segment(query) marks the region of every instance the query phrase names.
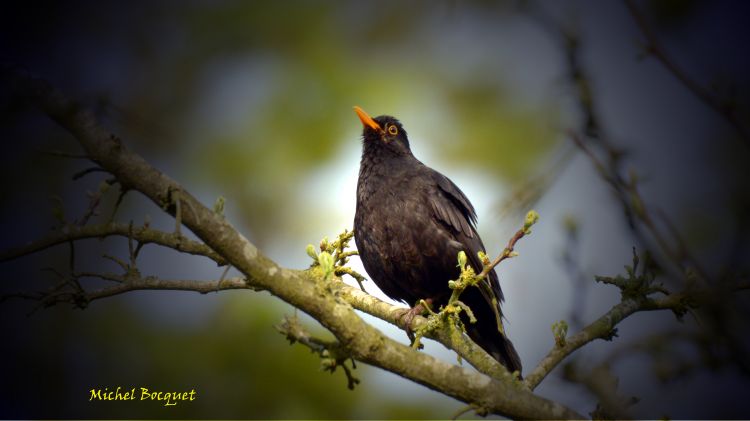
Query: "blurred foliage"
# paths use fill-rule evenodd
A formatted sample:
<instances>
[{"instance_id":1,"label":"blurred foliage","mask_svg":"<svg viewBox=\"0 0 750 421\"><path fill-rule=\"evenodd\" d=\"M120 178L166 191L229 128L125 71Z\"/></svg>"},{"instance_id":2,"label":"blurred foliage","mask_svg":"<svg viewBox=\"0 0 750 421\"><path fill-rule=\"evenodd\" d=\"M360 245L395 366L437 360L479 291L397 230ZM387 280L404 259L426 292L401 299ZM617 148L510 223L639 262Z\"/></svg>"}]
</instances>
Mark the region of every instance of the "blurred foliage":
<instances>
[{"instance_id":1,"label":"blurred foliage","mask_svg":"<svg viewBox=\"0 0 750 421\"><path fill-rule=\"evenodd\" d=\"M297 212L283 212L311 206L318 212L327 212L336 200L317 209L299 199L307 176L330 163L339 151L359 142L361 126L350 108L357 103L373 114L391 114L400 118L422 149L433 151L438 159L480 169L496 180L524 177L554 141L549 128L557 118L555 111L523 104L505 85L502 59L492 44L483 41L511 17L511 2L466 4L450 2L325 2L301 1L288 3L227 1L218 3L184 2L177 8L165 3L142 4L135 7L120 5L74 4L68 11L51 4L51 10L62 18L48 23L39 48L58 49L67 56L52 64L57 76L70 73L79 86L72 91L85 100L126 139L151 160L168 159L187 172L186 185L220 190L243 219L252 239L263 248L277 233L275 229L297 218ZM438 112L440 121L436 126L429 115ZM351 166L357 166L358 157L351 156ZM81 19L87 24L70 29ZM476 33L465 34L469 24Z\"/></svg>"},{"instance_id":2,"label":"blurred foliage","mask_svg":"<svg viewBox=\"0 0 750 421\"><path fill-rule=\"evenodd\" d=\"M552 124L555 114L554 110L532 109L525 109L523 104L516 104L513 96L505 92L504 86L490 75L480 74L458 86L451 86L446 89L446 102L451 104L451 113L456 116L456 127L460 128L454 139L441 150L441 156L446 159L453 158L465 165L478 167L499 179L520 180L529 176L539 163L539 158L549 151L555 137Z\"/></svg>"},{"instance_id":3,"label":"blurred foliage","mask_svg":"<svg viewBox=\"0 0 750 421\"><path fill-rule=\"evenodd\" d=\"M355 373L362 381L353 391L347 390L344 372L327 373L320 369L320 359L303 346L291 346L273 327L290 308L283 305L268 305L268 295L242 292L222 297L221 305L194 326L183 324L177 328L148 312L137 311L140 294L108 301L106 305L75 313L60 307L38 317L30 323L46 333L25 338L18 355L10 355L17 363L15 367L6 369L6 375L14 375L17 405L30 404L35 410L31 417L142 418L193 418L348 419L361 417L361 407L368 407L368 418L423 418L440 417L451 411L449 405L415 405L405 399L377 397L377 405L364 404L378 394L371 368L358 363ZM196 400L167 407L157 402L140 401L140 387L164 391L196 390ZM113 391L118 385L127 390L136 387L135 401L87 402L92 388L108 388ZM34 405L40 395L45 397L45 406ZM174 292L162 292L165 298Z\"/></svg>"}]
</instances>

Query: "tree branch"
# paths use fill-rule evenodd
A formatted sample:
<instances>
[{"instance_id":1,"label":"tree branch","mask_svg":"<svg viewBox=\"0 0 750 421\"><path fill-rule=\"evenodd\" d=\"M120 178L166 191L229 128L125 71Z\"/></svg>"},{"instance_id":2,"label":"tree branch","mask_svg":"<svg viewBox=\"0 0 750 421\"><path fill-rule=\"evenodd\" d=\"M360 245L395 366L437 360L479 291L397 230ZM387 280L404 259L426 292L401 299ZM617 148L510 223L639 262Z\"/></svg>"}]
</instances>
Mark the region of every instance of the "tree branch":
<instances>
[{"instance_id":1,"label":"tree branch","mask_svg":"<svg viewBox=\"0 0 750 421\"><path fill-rule=\"evenodd\" d=\"M569 355L586 344L597 339L611 340L616 334L616 325L634 313L642 311L671 310L678 318L692 308L696 308L709 297L714 295L718 292L709 288L699 289L688 287L681 292L670 294L657 299L649 298L644 295L629 298L625 298L596 320L571 337L566 338L563 346L555 346L540 362L524 381L527 387L532 390L561 362ZM749 285L743 282L732 287L732 291L740 291L748 289ZM653 292L663 292L659 286L654 286L645 292L647 294ZM628 291L633 285L625 284L617 286L624 291Z\"/></svg>"},{"instance_id":2,"label":"tree branch","mask_svg":"<svg viewBox=\"0 0 750 421\"><path fill-rule=\"evenodd\" d=\"M630 299L621 302L612 307L609 311L587 326L579 332L571 337L565 339L565 345L561 347L555 346L539 363L524 381L528 388L532 390L536 388L543 379L561 362L569 355L586 344L597 339L611 339L615 326L624 319L636 312L645 309L642 302Z\"/></svg>"},{"instance_id":3,"label":"tree branch","mask_svg":"<svg viewBox=\"0 0 750 421\"><path fill-rule=\"evenodd\" d=\"M80 273L74 275L76 279L86 277L97 278L118 283L117 284L88 292L73 290L66 291L61 289L67 282L52 288L49 292L40 292L31 294L23 293L5 294L1 299L16 298L38 300L43 307L47 307L62 303L71 303L84 309L90 302L100 299L107 298L129 292L143 290L160 290L191 291L203 294L225 290L252 289L241 277L210 281L194 280L175 280L161 279L153 277L137 278L124 275L101 273Z\"/></svg>"},{"instance_id":4,"label":"tree branch","mask_svg":"<svg viewBox=\"0 0 750 421\"><path fill-rule=\"evenodd\" d=\"M119 139L98 125L91 113L84 110L43 81L10 73L9 78L20 93L30 99L76 138L91 159L114 175L124 188L138 190L173 216L176 208L169 192L180 191L181 222L207 245L245 275L248 285L268 291L290 304L309 314L334 334L343 347L356 359L392 372L467 403L476 403L494 413L516 418L583 418L575 411L516 387L508 382L502 382L458 366L447 364L428 355L414 350L387 337L361 319L347 302L334 294L325 293L325 278L320 270L296 271L283 268L265 256L227 221L204 206L176 182L149 165L144 159L128 150Z\"/></svg>"},{"instance_id":5,"label":"tree branch","mask_svg":"<svg viewBox=\"0 0 750 421\"><path fill-rule=\"evenodd\" d=\"M354 361L346 349L344 349L338 341L328 341L313 336L303 328L298 319L295 315L290 317L286 316L281 324L275 327L292 343L298 342L309 348L313 352L318 354L321 359L321 368L332 373L339 367L343 369L347 377L348 382L347 386L350 390L354 389L355 385L360 383L360 380L354 376L351 369L345 365L347 360L352 360L352 368L356 368Z\"/></svg>"},{"instance_id":6,"label":"tree branch","mask_svg":"<svg viewBox=\"0 0 750 421\"><path fill-rule=\"evenodd\" d=\"M648 23L646 18L637 7L633 0L624 0L625 3L630 13L634 19L646 41L646 51L656 58L663 66L691 92L701 101L720 115L735 129L740 139L746 147L750 147L750 134L738 117L736 111L736 107L731 101L723 101L719 99L693 79L672 60Z\"/></svg>"},{"instance_id":7,"label":"tree branch","mask_svg":"<svg viewBox=\"0 0 750 421\"><path fill-rule=\"evenodd\" d=\"M425 337L435 340L447 348L456 352L460 357L468 362L479 371L498 380L513 381L517 380L504 367L472 341L463 336L456 336L448 329L437 329L426 331ZM342 282L335 285L335 291L356 309L390 323L402 329L406 330L405 318L401 317L404 309L398 306L394 306ZM410 328L415 331L428 323L427 317L415 316L411 323Z\"/></svg>"},{"instance_id":8,"label":"tree branch","mask_svg":"<svg viewBox=\"0 0 750 421\"><path fill-rule=\"evenodd\" d=\"M226 265L226 260L205 244L182 237L175 234L156 230L147 226L137 227L132 227L132 232L129 224L114 223L81 226L75 225L67 225L53 232L46 237L23 246L10 249L0 252L0 262L6 261L32 254L57 245L89 238L105 238L111 236L131 237L142 244L153 243L185 253L207 257L214 261L220 266Z\"/></svg>"},{"instance_id":9,"label":"tree branch","mask_svg":"<svg viewBox=\"0 0 750 421\"><path fill-rule=\"evenodd\" d=\"M123 282L112 287L95 290L88 293L85 296L88 301L93 301L98 299L110 297L132 291L141 290L162 290L191 291L204 294L226 290L251 289L250 288L243 277L236 277L219 280L206 281L200 280L175 280L159 279L150 277Z\"/></svg>"}]
</instances>

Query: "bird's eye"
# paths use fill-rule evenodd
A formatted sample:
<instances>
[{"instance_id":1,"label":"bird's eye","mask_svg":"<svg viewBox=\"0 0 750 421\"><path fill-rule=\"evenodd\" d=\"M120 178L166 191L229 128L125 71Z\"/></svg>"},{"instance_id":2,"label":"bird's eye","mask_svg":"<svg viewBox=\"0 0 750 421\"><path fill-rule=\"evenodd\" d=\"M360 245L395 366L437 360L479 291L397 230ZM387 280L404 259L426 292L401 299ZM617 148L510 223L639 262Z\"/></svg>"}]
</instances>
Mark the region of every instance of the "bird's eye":
<instances>
[{"instance_id":1,"label":"bird's eye","mask_svg":"<svg viewBox=\"0 0 750 421\"><path fill-rule=\"evenodd\" d=\"M390 125L387 130L388 130L388 133L392 136L394 136L398 134L398 128L394 125Z\"/></svg>"}]
</instances>

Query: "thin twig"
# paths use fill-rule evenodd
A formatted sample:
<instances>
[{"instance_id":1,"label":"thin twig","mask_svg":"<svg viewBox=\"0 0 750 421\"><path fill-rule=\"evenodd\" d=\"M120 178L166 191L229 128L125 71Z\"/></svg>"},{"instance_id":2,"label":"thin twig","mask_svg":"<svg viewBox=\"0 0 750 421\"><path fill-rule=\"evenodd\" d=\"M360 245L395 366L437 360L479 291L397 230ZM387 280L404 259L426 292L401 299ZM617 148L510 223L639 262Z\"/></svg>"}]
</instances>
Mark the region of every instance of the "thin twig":
<instances>
[{"instance_id":1,"label":"thin twig","mask_svg":"<svg viewBox=\"0 0 750 421\"><path fill-rule=\"evenodd\" d=\"M226 265L226 267L222 273L217 283L217 287L219 287L231 268L232 268L232 265ZM217 292L219 291L217 288Z\"/></svg>"},{"instance_id":2,"label":"thin twig","mask_svg":"<svg viewBox=\"0 0 750 421\"><path fill-rule=\"evenodd\" d=\"M226 260L205 244L182 237L178 238L175 234L161 231L144 226L135 228L131 231L129 225L117 223L81 226L71 225L65 226L43 238L19 247L0 251L0 262L6 261L39 252L53 246L69 242L92 238L105 238L111 236L119 236L126 237L131 236L141 244L156 244L189 254L205 256L215 261L218 265L222 266L226 264Z\"/></svg>"},{"instance_id":3,"label":"thin twig","mask_svg":"<svg viewBox=\"0 0 750 421\"><path fill-rule=\"evenodd\" d=\"M321 360L321 365L323 369L332 373L341 366L347 378L347 387L351 390L361 381L353 375L351 370L345 364L347 360L351 360L353 367L357 368L354 361L341 343L337 341L329 341L318 338L312 335L304 329L296 315L294 316L285 316L281 324L276 326L276 329L286 337L292 344L297 342L306 346L312 351L320 356Z\"/></svg>"},{"instance_id":4,"label":"thin twig","mask_svg":"<svg viewBox=\"0 0 750 421\"><path fill-rule=\"evenodd\" d=\"M41 154L59 157L75 159L85 159L90 160L89 156L85 154L81 154L73 153L62 151L54 150L36 149L37 152Z\"/></svg>"},{"instance_id":5,"label":"thin twig","mask_svg":"<svg viewBox=\"0 0 750 421\"><path fill-rule=\"evenodd\" d=\"M623 207L627 215L640 221L647 231L656 242L656 244L666 257L679 271L679 276L684 279L688 271L684 262L688 261L706 283L710 278L708 273L703 270L701 264L691 254L676 250L653 221L649 208L640 193L635 182L628 182L615 170L605 165L574 130L568 130L567 132L571 139L581 151L585 153L599 174L610 186L615 191L615 195ZM680 237L665 214L661 215L668 227L672 227L672 237ZM636 235L640 233L633 224L632 226ZM605 148L609 148L603 140L597 144L603 144ZM642 242L646 243L644 236L639 236Z\"/></svg>"},{"instance_id":6,"label":"thin twig","mask_svg":"<svg viewBox=\"0 0 750 421\"><path fill-rule=\"evenodd\" d=\"M72 180L77 180L89 174L97 172L106 172L108 171L100 167L91 167L80 171L76 173L72 176Z\"/></svg>"},{"instance_id":7,"label":"thin twig","mask_svg":"<svg viewBox=\"0 0 750 421\"><path fill-rule=\"evenodd\" d=\"M633 0L624 0L626 6L634 19L646 41L646 50L654 57L676 78L691 92L701 101L720 115L734 128L745 146L750 148L750 134L737 115L736 108L731 102L721 100L688 75L668 54L648 22L644 14L638 9Z\"/></svg>"},{"instance_id":8,"label":"thin twig","mask_svg":"<svg viewBox=\"0 0 750 421\"><path fill-rule=\"evenodd\" d=\"M89 219L93 216L98 214L98 208L101 202L102 197L111 186L117 180L103 180L96 192L89 192L89 204L85 213L77 222L78 225L83 226L87 224Z\"/></svg>"},{"instance_id":9,"label":"thin twig","mask_svg":"<svg viewBox=\"0 0 750 421\"><path fill-rule=\"evenodd\" d=\"M75 275L79 277L93 277L114 282L114 285L91 291L80 293L83 299L87 302L122 294L130 291L147 290L172 290L197 292L203 294L220 290L252 289L242 277L229 278L221 281L217 280L179 280L161 279L153 277L127 279L122 275L107 273L99 273L83 272ZM44 308L60 303L73 303L73 299L79 291L59 291L60 285L47 293L42 292L32 293L15 293L2 295L0 301L11 298L33 299L42 301Z\"/></svg>"},{"instance_id":10,"label":"thin twig","mask_svg":"<svg viewBox=\"0 0 750 421\"><path fill-rule=\"evenodd\" d=\"M681 314L700 304L696 301L696 297L706 297L712 295L712 290L708 289L701 290L689 288L682 292L670 294L664 297L656 298L641 297L624 299L600 317L573 336L566 338L564 347L555 346L540 362L524 381L527 387L532 390L561 362L569 355L579 348L596 339L611 339L616 333L616 325L634 313L643 311L669 310L677 314ZM750 284L738 283L732 289L738 291L750 288Z\"/></svg>"},{"instance_id":11,"label":"thin twig","mask_svg":"<svg viewBox=\"0 0 750 421\"><path fill-rule=\"evenodd\" d=\"M180 190L175 190L172 194L172 199L175 205L175 233L178 237L182 236L181 232L182 220L182 204L180 196Z\"/></svg>"},{"instance_id":12,"label":"thin twig","mask_svg":"<svg viewBox=\"0 0 750 421\"><path fill-rule=\"evenodd\" d=\"M497 265L508 258L512 257L516 243L527 234L525 232L523 229L519 229L511 238L508 243L504 250L500 253L496 259L492 261L489 265L485 265L483 270L476 276L481 279L486 277Z\"/></svg>"},{"instance_id":13,"label":"thin twig","mask_svg":"<svg viewBox=\"0 0 750 421\"><path fill-rule=\"evenodd\" d=\"M487 416L487 410L476 404L470 404L460 409L451 416L451 420L457 420L461 416L467 413L474 411L478 415L483 416Z\"/></svg>"},{"instance_id":14,"label":"thin twig","mask_svg":"<svg viewBox=\"0 0 750 421\"><path fill-rule=\"evenodd\" d=\"M127 188L121 186L121 189L115 204L112 211L108 222L110 223L114 222L115 217L125 196L130 190Z\"/></svg>"},{"instance_id":15,"label":"thin twig","mask_svg":"<svg viewBox=\"0 0 750 421\"><path fill-rule=\"evenodd\" d=\"M130 267L127 263L115 256L114 256L107 254L103 254L102 257L111 261L117 264L125 271L129 271Z\"/></svg>"},{"instance_id":16,"label":"thin twig","mask_svg":"<svg viewBox=\"0 0 750 421\"><path fill-rule=\"evenodd\" d=\"M70 253L69 254L69 271L71 275L69 280L71 284L75 287L77 291L81 292L83 289L79 282L77 278L72 275L75 273L75 244L72 240L67 244L69 244Z\"/></svg>"},{"instance_id":17,"label":"thin twig","mask_svg":"<svg viewBox=\"0 0 750 421\"><path fill-rule=\"evenodd\" d=\"M345 266L339 266L334 269L335 275L340 277L346 274L352 277L358 284L361 290L366 293L366 291L363 284L367 279L362 275L350 268Z\"/></svg>"}]
</instances>

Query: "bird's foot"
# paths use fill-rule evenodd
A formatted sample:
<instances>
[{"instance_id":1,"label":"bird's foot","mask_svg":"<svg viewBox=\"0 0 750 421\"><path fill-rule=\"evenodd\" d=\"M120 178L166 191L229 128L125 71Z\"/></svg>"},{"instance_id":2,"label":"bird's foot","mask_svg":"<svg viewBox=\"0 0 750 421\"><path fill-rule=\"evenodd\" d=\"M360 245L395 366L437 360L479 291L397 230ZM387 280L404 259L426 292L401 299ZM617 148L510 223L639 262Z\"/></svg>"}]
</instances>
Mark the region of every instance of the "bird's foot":
<instances>
[{"instance_id":1,"label":"bird's foot","mask_svg":"<svg viewBox=\"0 0 750 421\"><path fill-rule=\"evenodd\" d=\"M434 301L430 298L421 300L413 307L407 310L400 310L400 314L396 316L396 320L400 322L403 320L404 328L411 343L413 345L416 338L411 325L415 317L423 314L427 311L431 311L431 306ZM424 348L420 343L419 349Z\"/></svg>"}]
</instances>

